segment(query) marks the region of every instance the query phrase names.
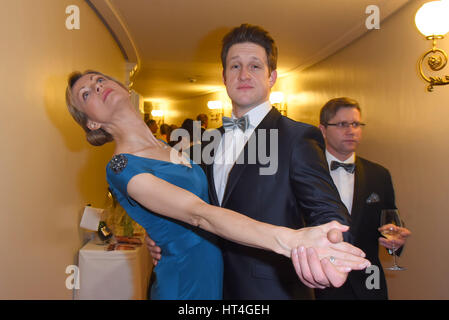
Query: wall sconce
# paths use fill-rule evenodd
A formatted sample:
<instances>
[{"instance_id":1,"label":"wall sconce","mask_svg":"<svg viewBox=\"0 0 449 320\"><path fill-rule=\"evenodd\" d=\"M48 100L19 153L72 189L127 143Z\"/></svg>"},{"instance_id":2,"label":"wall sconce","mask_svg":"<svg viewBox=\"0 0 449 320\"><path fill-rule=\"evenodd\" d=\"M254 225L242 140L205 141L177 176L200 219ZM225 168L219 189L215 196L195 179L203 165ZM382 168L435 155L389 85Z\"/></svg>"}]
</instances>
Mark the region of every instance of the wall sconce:
<instances>
[{"instance_id":1,"label":"wall sconce","mask_svg":"<svg viewBox=\"0 0 449 320\"><path fill-rule=\"evenodd\" d=\"M448 56L442 49L436 48L436 41L444 38L444 36L449 30L449 0L440 0L428 2L422 5L415 15L415 23L418 29L428 40L432 40L433 44L432 49L423 54L419 61L418 65L421 77L429 83L427 90L432 93L434 86L446 85L449 84L449 76L444 76L444 78L437 76L427 76L423 70L424 61L427 56L427 66L433 71L441 71L446 65L448 60Z\"/></svg>"},{"instance_id":2,"label":"wall sconce","mask_svg":"<svg viewBox=\"0 0 449 320\"><path fill-rule=\"evenodd\" d=\"M210 116L210 120L213 121L220 121L222 116L223 116L223 105L222 101L208 101L207 106L209 110Z\"/></svg>"},{"instance_id":3,"label":"wall sconce","mask_svg":"<svg viewBox=\"0 0 449 320\"><path fill-rule=\"evenodd\" d=\"M279 111L282 115L287 116L287 104L285 101L285 100L283 92L279 92L273 91L275 92L271 92L269 99L271 104Z\"/></svg>"}]
</instances>

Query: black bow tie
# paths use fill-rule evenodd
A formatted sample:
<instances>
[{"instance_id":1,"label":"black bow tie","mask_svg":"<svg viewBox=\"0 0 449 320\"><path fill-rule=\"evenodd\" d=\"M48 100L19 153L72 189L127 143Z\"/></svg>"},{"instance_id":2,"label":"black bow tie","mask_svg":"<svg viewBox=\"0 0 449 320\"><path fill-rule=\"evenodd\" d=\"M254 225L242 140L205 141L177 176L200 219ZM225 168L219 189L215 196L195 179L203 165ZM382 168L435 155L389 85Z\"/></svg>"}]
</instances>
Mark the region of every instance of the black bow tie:
<instances>
[{"instance_id":1,"label":"black bow tie","mask_svg":"<svg viewBox=\"0 0 449 320\"><path fill-rule=\"evenodd\" d=\"M344 168L347 172L353 174L355 170L355 164L353 163L343 163L336 161L331 161L331 169L332 171L337 169L340 167Z\"/></svg>"}]
</instances>

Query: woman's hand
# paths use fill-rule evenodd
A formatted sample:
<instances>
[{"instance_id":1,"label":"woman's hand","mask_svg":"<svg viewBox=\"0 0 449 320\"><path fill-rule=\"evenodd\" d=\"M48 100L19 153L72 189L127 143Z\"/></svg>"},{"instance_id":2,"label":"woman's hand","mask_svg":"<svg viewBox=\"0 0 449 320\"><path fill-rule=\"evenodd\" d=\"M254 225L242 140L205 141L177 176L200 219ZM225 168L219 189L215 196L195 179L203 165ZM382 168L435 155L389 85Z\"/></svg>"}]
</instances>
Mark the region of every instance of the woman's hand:
<instances>
[{"instance_id":1,"label":"woman's hand","mask_svg":"<svg viewBox=\"0 0 449 320\"><path fill-rule=\"evenodd\" d=\"M295 248L292 252L292 256L291 258L296 272L299 278L306 286L310 288L323 289L327 287L339 287L344 284L351 269L347 267L337 267L331 263L329 259L325 258L320 261L315 249L301 247L299 250Z\"/></svg>"},{"instance_id":2,"label":"woman's hand","mask_svg":"<svg viewBox=\"0 0 449 320\"><path fill-rule=\"evenodd\" d=\"M370 265L368 260L364 259L365 253L358 248L348 243L342 241L342 232L348 231L349 227L343 225L333 220L332 222L322 225L314 227L304 228L295 231L298 235L297 245L293 247L314 248L316 251L320 260L326 258L330 258L333 262L334 265L339 266L349 267L353 270L360 270L364 269Z\"/></svg>"},{"instance_id":3,"label":"woman's hand","mask_svg":"<svg viewBox=\"0 0 449 320\"><path fill-rule=\"evenodd\" d=\"M342 241L342 232L347 231L349 227L342 225L334 221L323 225L309 228L305 228L294 231L296 235L295 239L291 239L286 243L293 247L291 254L292 261L298 276L305 285L312 288L323 288L331 286L340 287L346 280L348 272L352 270L361 270L369 266L370 262L364 259L365 255L362 250Z\"/></svg>"}]
</instances>

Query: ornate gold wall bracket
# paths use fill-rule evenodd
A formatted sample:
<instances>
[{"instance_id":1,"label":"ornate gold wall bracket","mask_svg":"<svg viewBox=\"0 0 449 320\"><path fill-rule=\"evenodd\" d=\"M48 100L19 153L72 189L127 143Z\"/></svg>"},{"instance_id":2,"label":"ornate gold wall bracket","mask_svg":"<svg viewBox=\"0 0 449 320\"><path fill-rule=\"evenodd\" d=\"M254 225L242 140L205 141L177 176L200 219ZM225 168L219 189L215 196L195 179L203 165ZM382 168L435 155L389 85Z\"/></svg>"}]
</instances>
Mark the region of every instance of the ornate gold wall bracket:
<instances>
[{"instance_id":1,"label":"ornate gold wall bracket","mask_svg":"<svg viewBox=\"0 0 449 320\"><path fill-rule=\"evenodd\" d=\"M446 65L448 61L448 57L446 53L442 50L435 47L435 42L436 38L432 37L426 37L433 40L433 48L422 55L419 61L418 65L421 77L429 83L427 90L432 93L434 86L438 86L445 85L449 84L449 76L440 77L438 76L428 76L424 73L423 68L426 59L428 68L435 72L443 69ZM442 39L444 37L438 37L438 39Z\"/></svg>"},{"instance_id":2,"label":"ornate gold wall bracket","mask_svg":"<svg viewBox=\"0 0 449 320\"><path fill-rule=\"evenodd\" d=\"M449 84L449 76L445 75L441 76L441 73L435 76L435 72L440 71L445 67L448 61L448 57L445 51L436 47L436 41L444 39L444 35L449 32L449 22L448 18L449 14L449 0L434 0L425 3L419 8L415 15L415 23L418 30L425 36L427 40L431 40L433 44L432 49L423 54L419 60L418 65L419 71L422 78L430 84L426 87L428 92L432 92L435 86L441 86ZM430 72L429 76L425 74L424 69Z\"/></svg>"}]
</instances>

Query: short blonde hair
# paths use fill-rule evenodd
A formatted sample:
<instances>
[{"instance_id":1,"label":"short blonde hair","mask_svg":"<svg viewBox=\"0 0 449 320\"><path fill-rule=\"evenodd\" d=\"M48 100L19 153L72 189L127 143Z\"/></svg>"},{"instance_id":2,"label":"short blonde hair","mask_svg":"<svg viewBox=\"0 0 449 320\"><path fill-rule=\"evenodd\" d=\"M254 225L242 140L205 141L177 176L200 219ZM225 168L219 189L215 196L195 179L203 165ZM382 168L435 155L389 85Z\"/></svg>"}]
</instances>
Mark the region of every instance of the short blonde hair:
<instances>
[{"instance_id":1,"label":"short blonde hair","mask_svg":"<svg viewBox=\"0 0 449 320\"><path fill-rule=\"evenodd\" d=\"M86 138L89 143L95 146L100 146L108 142L114 141L112 135L103 129L101 128L94 130L89 129L87 126L88 117L85 113L77 109L73 97L72 93L72 89L76 82L82 77L87 74L95 74L100 75L119 84L121 86L126 90L129 90L122 83L100 72L92 70L87 70L82 73L78 71L73 72L69 75L68 80L68 84L66 90L66 104L69 112L77 123L83 128L86 133Z\"/></svg>"}]
</instances>

